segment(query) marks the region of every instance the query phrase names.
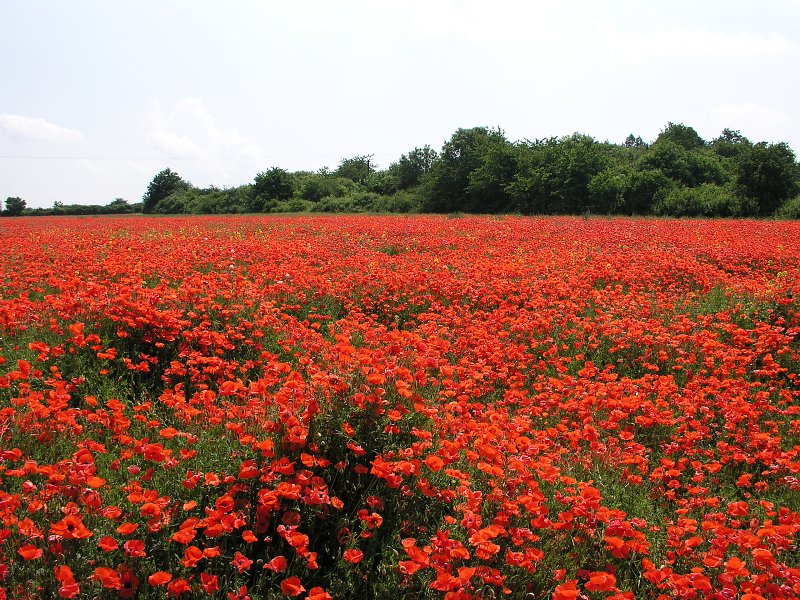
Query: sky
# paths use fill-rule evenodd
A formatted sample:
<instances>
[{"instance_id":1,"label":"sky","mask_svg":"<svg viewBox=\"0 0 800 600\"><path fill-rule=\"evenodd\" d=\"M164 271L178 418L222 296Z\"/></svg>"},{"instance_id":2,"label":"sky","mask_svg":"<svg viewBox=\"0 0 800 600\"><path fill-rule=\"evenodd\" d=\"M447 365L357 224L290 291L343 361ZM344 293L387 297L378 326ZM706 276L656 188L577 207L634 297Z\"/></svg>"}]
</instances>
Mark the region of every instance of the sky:
<instances>
[{"instance_id":1,"label":"sky","mask_svg":"<svg viewBox=\"0 0 800 600\"><path fill-rule=\"evenodd\" d=\"M652 142L669 121L693 126L706 141L730 127L754 141L785 142L800 152L800 76L800 0L685 0L584 2L560 0L296 0L291 2L230 0L1 0L0 11L0 197L21 196L29 207L49 207L56 203L106 204L119 197L138 203L154 175L168 166L198 187L243 185L274 165L290 170L334 169L343 158L368 154L383 169L405 153L428 144L436 150L460 127L500 127L512 142L581 133L620 144L630 132Z\"/></svg>"}]
</instances>

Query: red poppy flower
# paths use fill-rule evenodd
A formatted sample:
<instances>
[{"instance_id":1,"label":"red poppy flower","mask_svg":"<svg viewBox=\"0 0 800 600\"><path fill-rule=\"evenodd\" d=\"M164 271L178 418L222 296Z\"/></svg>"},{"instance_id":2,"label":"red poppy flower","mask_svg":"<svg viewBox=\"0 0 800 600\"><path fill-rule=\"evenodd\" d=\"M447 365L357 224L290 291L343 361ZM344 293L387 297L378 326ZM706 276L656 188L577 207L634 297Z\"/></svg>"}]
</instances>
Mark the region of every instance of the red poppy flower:
<instances>
[{"instance_id":1,"label":"red poppy flower","mask_svg":"<svg viewBox=\"0 0 800 600\"><path fill-rule=\"evenodd\" d=\"M332 600L332 596L323 589L325 588L318 586L311 589L308 593L307 600Z\"/></svg>"},{"instance_id":2,"label":"red poppy flower","mask_svg":"<svg viewBox=\"0 0 800 600\"><path fill-rule=\"evenodd\" d=\"M44 554L42 549L30 544L26 544L17 550L18 554L26 561L32 560L40 558Z\"/></svg>"},{"instance_id":3,"label":"red poppy flower","mask_svg":"<svg viewBox=\"0 0 800 600\"><path fill-rule=\"evenodd\" d=\"M301 581L298 577L294 576L289 578L285 579L281 582L281 591L286 595L294 597L298 596L306 590L302 585Z\"/></svg>"},{"instance_id":4,"label":"red poppy flower","mask_svg":"<svg viewBox=\"0 0 800 600\"><path fill-rule=\"evenodd\" d=\"M83 539L93 536L92 532L84 526L81 515L73 514L65 517L60 521L51 525L51 535L61 536L64 539Z\"/></svg>"},{"instance_id":5,"label":"red poppy flower","mask_svg":"<svg viewBox=\"0 0 800 600\"><path fill-rule=\"evenodd\" d=\"M116 550L119 546L117 541L112 537L108 536L104 536L99 539L97 544L99 548L105 552L110 552Z\"/></svg>"},{"instance_id":6,"label":"red poppy flower","mask_svg":"<svg viewBox=\"0 0 800 600\"><path fill-rule=\"evenodd\" d=\"M344 560L350 563L356 564L362 560L364 555L363 552L357 549L347 549L343 554Z\"/></svg>"},{"instance_id":7,"label":"red poppy flower","mask_svg":"<svg viewBox=\"0 0 800 600\"><path fill-rule=\"evenodd\" d=\"M241 553L242 552L237 551L231 563L237 570L239 573L243 573L244 571L248 570L253 563L253 561Z\"/></svg>"},{"instance_id":8,"label":"red poppy flower","mask_svg":"<svg viewBox=\"0 0 800 600\"><path fill-rule=\"evenodd\" d=\"M172 574L168 572L162 571L158 571L148 576L148 583L152 586L158 586L166 584L172 580Z\"/></svg>"},{"instance_id":9,"label":"red poppy flower","mask_svg":"<svg viewBox=\"0 0 800 600\"><path fill-rule=\"evenodd\" d=\"M125 542L124 547L125 554L134 557L140 558L146 556L145 545L142 540L129 540Z\"/></svg>"},{"instance_id":10,"label":"red poppy flower","mask_svg":"<svg viewBox=\"0 0 800 600\"><path fill-rule=\"evenodd\" d=\"M117 593L119 597L126 599L133 598L139 586L139 581L132 569L123 564L119 568L119 585Z\"/></svg>"},{"instance_id":11,"label":"red poppy flower","mask_svg":"<svg viewBox=\"0 0 800 600\"><path fill-rule=\"evenodd\" d=\"M168 585L167 590L168 594L173 597L177 597L183 594L193 592L190 583L185 579L180 578L171 581Z\"/></svg>"},{"instance_id":12,"label":"red poppy flower","mask_svg":"<svg viewBox=\"0 0 800 600\"><path fill-rule=\"evenodd\" d=\"M186 548L184 554L184 558L180 562L181 565L187 568L192 568L196 566L200 560L201 560L205 557L203 551L199 548L195 546L190 546Z\"/></svg>"},{"instance_id":13,"label":"red poppy flower","mask_svg":"<svg viewBox=\"0 0 800 600\"><path fill-rule=\"evenodd\" d=\"M200 578L201 586L207 594L213 594L219 590L218 576L210 574L204 572L200 574Z\"/></svg>"},{"instance_id":14,"label":"red poppy flower","mask_svg":"<svg viewBox=\"0 0 800 600\"><path fill-rule=\"evenodd\" d=\"M101 583L104 588L113 589L118 589L121 584L120 574L117 570L106 567L96 567L92 577Z\"/></svg>"},{"instance_id":15,"label":"red poppy flower","mask_svg":"<svg viewBox=\"0 0 800 600\"><path fill-rule=\"evenodd\" d=\"M577 581L568 581L556 587L553 593L552 600L575 600L579 598L581 594L577 587Z\"/></svg>"},{"instance_id":16,"label":"red poppy flower","mask_svg":"<svg viewBox=\"0 0 800 600\"><path fill-rule=\"evenodd\" d=\"M268 562L264 564L264 569L268 569L274 571L272 572L279 573L285 571L287 567L287 559L283 556L277 556Z\"/></svg>"}]
</instances>

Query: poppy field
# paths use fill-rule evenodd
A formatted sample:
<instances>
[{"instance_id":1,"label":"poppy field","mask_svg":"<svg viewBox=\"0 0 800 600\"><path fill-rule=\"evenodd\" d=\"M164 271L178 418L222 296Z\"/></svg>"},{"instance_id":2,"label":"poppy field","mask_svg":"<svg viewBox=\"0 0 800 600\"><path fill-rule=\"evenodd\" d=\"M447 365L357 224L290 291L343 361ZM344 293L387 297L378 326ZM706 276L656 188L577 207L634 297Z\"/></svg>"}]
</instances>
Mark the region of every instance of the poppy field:
<instances>
[{"instance_id":1,"label":"poppy field","mask_svg":"<svg viewBox=\"0 0 800 600\"><path fill-rule=\"evenodd\" d=\"M589 218L297 216L293 217L89 218L6 219L0 229L0 599L63 598L508 598L550 599L671 598L762 599L800 596L800 223Z\"/></svg>"}]
</instances>

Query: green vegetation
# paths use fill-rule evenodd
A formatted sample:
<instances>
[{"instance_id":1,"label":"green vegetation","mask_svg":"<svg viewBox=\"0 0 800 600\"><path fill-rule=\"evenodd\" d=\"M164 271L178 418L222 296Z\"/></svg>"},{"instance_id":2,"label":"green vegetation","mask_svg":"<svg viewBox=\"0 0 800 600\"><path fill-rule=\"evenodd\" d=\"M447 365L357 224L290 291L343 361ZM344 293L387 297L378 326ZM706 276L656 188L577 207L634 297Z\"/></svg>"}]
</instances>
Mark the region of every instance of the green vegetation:
<instances>
[{"instance_id":1,"label":"green vegetation","mask_svg":"<svg viewBox=\"0 0 800 600\"><path fill-rule=\"evenodd\" d=\"M254 182L231 188L197 188L168 168L155 175L139 206L118 199L108 206L65 206L57 203L52 209L25 209L24 200L9 197L3 215L34 214L102 214L141 211L145 213L174 214L280 213L285 212L387 212L563 214L612 214L702 217L759 217L798 218L800 202L800 166L792 149L785 143L752 142L738 132L726 129L714 140L704 141L691 126L669 123L650 145L639 136L629 135L622 144L602 142L583 134L537 140L509 141L502 130L479 127L457 130L438 153L427 146L409 151L385 169L379 169L370 154L343 159L334 171L325 167L315 172L291 172L276 166L255 175Z\"/></svg>"},{"instance_id":2,"label":"green vegetation","mask_svg":"<svg viewBox=\"0 0 800 600\"><path fill-rule=\"evenodd\" d=\"M22 214L26 206L26 201L18 197L7 197L5 204L5 210L1 211L4 216L18 216Z\"/></svg>"}]
</instances>

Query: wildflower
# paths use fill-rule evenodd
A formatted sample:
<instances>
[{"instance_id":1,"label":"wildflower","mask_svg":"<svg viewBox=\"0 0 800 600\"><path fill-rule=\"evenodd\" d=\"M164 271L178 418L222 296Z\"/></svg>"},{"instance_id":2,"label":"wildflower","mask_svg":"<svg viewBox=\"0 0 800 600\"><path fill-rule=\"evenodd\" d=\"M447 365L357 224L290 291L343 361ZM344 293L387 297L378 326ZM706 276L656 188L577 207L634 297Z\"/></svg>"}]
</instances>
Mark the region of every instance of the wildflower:
<instances>
[{"instance_id":1,"label":"wildflower","mask_svg":"<svg viewBox=\"0 0 800 600\"><path fill-rule=\"evenodd\" d=\"M30 544L26 544L18 549L18 554L26 561L32 560L40 558L44 554L42 549Z\"/></svg>"},{"instance_id":2,"label":"wildflower","mask_svg":"<svg viewBox=\"0 0 800 600\"><path fill-rule=\"evenodd\" d=\"M299 596L306 589L302 586L301 581L298 577L294 576L282 581L280 586L282 591L285 595L294 597Z\"/></svg>"},{"instance_id":3,"label":"wildflower","mask_svg":"<svg viewBox=\"0 0 800 600\"><path fill-rule=\"evenodd\" d=\"M343 557L345 561L355 564L362 560L364 555L363 552L357 549L349 549L344 552Z\"/></svg>"},{"instance_id":4,"label":"wildflower","mask_svg":"<svg viewBox=\"0 0 800 600\"><path fill-rule=\"evenodd\" d=\"M172 580L172 574L168 572L162 571L158 571L148 576L148 583L152 586L158 586L166 584Z\"/></svg>"}]
</instances>

